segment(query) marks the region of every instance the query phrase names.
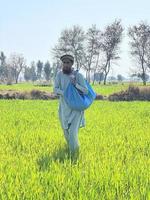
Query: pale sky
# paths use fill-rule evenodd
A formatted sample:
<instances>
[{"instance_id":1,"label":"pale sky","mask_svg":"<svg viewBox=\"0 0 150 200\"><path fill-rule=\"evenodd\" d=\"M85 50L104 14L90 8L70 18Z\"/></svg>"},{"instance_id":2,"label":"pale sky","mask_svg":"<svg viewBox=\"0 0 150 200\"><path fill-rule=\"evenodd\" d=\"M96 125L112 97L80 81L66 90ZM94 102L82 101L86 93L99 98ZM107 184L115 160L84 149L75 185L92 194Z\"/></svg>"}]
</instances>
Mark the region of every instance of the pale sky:
<instances>
[{"instance_id":1,"label":"pale sky","mask_svg":"<svg viewBox=\"0 0 150 200\"><path fill-rule=\"evenodd\" d=\"M85 31L93 24L96 24L98 29L103 30L104 27L112 22L117 18L122 20L122 24L125 29L124 36L121 46L121 59L118 63L119 65L115 66L112 75L115 75L119 73L126 75L131 67L134 65L129 56L129 52L128 39L126 34L128 26L136 24L143 20L150 23L150 0L128 0L124 1L118 0L55 0L35 0L26 0L22 1L18 0L0 0L0 51L3 51L8 58L11 53L22 53L28 62L29 65L32 60L36 61L39 59L45 62L48 60L52 63L52 57L51 50L57 42L61 32L64 28L69 28L76 24L82 26Z\"/></svg>"}]
</instances>

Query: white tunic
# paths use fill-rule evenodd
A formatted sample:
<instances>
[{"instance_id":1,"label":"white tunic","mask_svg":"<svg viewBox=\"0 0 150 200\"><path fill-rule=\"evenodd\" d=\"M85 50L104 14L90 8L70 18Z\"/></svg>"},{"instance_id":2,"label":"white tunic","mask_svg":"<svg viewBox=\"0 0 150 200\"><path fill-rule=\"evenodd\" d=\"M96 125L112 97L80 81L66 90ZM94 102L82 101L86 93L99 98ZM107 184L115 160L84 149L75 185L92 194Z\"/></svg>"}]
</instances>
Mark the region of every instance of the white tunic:
<instances>
[{"instance_id":1,"label":"white tunic","mask_svg":"<svg viewBox=\"0 0 150 200\"><path fill-rule=\"evenodd\" d=\"M78 128L85 126L84 111L82 111L72 110L67 104L64 99L63 94L68 85L70 81L70 75L65 74L61 71L59 71L56 76L54 83L54 93L58 94L60 96L59 107L59 118L63 129L67 129L71 126L73 131L78 131ZM86 94L88 93L88 90L86 85L85 80L82 74L78 72L76 75L76 87Z\"/></svg>"}]
</instances>

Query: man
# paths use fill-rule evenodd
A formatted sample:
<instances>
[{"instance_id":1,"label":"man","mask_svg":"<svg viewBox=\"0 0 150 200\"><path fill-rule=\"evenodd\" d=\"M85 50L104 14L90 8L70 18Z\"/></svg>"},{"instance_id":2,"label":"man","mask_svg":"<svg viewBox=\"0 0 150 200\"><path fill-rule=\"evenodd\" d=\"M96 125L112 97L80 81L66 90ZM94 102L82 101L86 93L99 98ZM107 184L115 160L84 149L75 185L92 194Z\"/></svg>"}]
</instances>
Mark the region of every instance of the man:
<instances>
[{"instance_id":1,"label":"man","mask_svg":"<svg viewBox=\"0 0 150 200\"><path fill-rule=\"evenodd\" d=\"M82 74L81 73L77 73L75 77L74 72L74 71L72 67L74 63L74 57L70 55L63 55L60 59L62 62L62 70L57 73L54 83L54 93L55 93L60 96L59 103L59 117L66 141L68 145L70 152L74 154L75 152L79 152L78 133L80 127L84 127L85 126L84 115L84 111L82 111L72 110L67 104L64 99L64 92L70 82L71 81L74 85L74 86L85 94L89 93L88 92L85 81Z\"/></svg>"}]
</instances>

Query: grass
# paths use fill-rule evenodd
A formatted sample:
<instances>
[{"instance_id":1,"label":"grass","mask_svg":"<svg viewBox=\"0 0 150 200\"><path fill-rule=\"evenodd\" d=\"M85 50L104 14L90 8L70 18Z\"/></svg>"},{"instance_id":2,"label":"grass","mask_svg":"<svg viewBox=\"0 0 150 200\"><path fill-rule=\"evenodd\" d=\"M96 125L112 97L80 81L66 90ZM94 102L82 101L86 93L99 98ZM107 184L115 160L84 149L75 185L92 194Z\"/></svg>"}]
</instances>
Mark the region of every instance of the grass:
<instances>
[{"instance_id":1,"label":"grass","mask_svg":"<svg viewBox=\"0 0 150 200\"><path fill-rule=\"evenodd\" d=\"M12 90L25 91L29 91L34 89L38 89L39 90L52 92L52 88L53 90L52 86L43 86L45 87L41 86L37 86L31 83L17 83L19 84L5 85L0 85L0 90L7 90L11 89Z\"/></svg>"},{"instance_id":2,"label":"grass","mask_svg":"<svg viewBox=\"0 0 150 200\"><path fill-rule=\"evenodd\" d=\"M53 87L51 86L47 86L41 87L43 86L37 86L31 83L18 83L20 84L6 85L0 85L0 90L7 90L12 89L10 90L26 91L30 91L34 89L37 90L52 92L53 91ZM106 95L112 94L112 93L121 91L122 90L126 90L128 88L129 84L130 83L126 83L122 84L118 84L114 85L110 84L105 85L101 84L101 85L98 84L92 85L93 89L99 94ZM134 85L143 85L140 83L134 83Z\"/></svg>"},{"instance_id":3,"label":"grass","mask_svg":"<svg viewBox=\"0 0 150 200\"><path fill-rule=\"evenodd\" d=\"M93 87L95 91L99 94L106 95L106 96L111 94L115 92L118 92L122 90L126 90L128 88L129 84L125 84L123 85L121 84L113 85L109 84L111 85L94 85Z\"/></svg>"},{"instance_id":4,"label":"grass","mask_svg":"<svg viewBox=\"0 0 150 200\"><path fill-rule=\"evenodd\" d=\"M118 102L96 101L93 104L85 113L86 121L86 127L79 130L80 152L79 160L75 163L71 163L67 156L65 142L58 118L58 100L54 101L10 100L1 100L0 103L0 184L0 199L22 200L26 199L47 200L64 200L75 200L79 199L88 200L116 200L114 199L123 200L129 199L138 200L145 200L150 199L150 106L149 102Z\"/></svg>"}]
</instances>

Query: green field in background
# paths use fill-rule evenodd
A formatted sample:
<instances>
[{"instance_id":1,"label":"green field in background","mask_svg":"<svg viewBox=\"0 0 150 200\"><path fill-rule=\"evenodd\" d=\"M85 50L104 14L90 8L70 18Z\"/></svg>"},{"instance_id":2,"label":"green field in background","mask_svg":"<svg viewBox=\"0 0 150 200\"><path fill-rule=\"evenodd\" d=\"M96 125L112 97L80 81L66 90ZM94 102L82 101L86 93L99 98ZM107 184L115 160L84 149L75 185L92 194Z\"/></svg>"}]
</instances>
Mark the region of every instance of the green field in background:
<instances>
[{"instance_id":1,"label":"green field in background","mask_svg":"<svg viewBox=\"0 0 150 200\"><path fill-rule=\"evenodd\" d=\"M118 92L122 90L126 90L130 84L132 84L136 86L138 85L142 86L142 83L124 83L122 84L116 84L114 85L110 84L104 85L102 84L98 85L100 84L94 84L96 85L91 84L93 88L98 94L107 95L111 94L115 92ZM51 92L53 91L53 87L51 86L37 86L31 83L18 83L20 84L6 85L0 85L0 90L9 90L9 89L13 90L26 91L30 91L34 89L37 89L38 90ZM150 85L149 83L148 85Z\"/></svg>"}]
</instances>

